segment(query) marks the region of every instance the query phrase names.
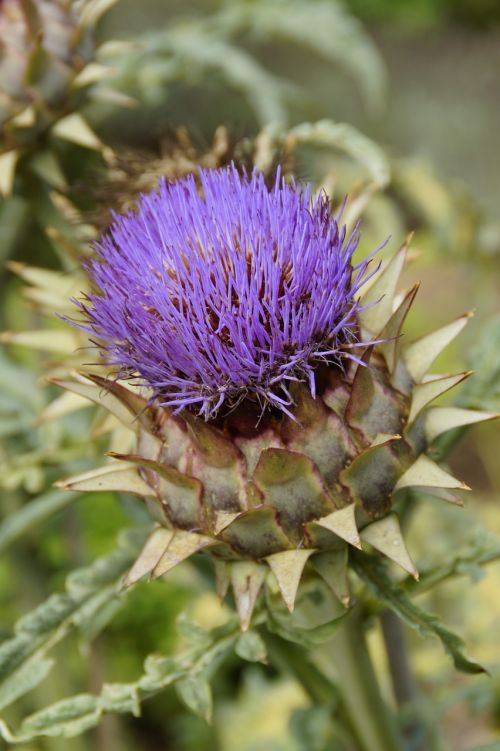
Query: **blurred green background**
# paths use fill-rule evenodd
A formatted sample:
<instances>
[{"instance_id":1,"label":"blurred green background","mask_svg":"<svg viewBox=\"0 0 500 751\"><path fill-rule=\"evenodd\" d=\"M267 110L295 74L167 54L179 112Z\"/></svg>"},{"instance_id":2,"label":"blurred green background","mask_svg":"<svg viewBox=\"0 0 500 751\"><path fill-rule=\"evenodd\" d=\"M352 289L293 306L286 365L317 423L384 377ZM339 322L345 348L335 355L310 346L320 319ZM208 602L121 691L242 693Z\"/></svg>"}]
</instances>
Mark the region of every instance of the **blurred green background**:
<instances>
[{"instance_id":1,"label":"blurred green background","mask_svg":"<svg viewBox=\"0 0 500 751\"><path fill-rule=\"evenodd\" d=\"M392 235L390 249L414 229L414 258L405 274L404 284L423 280L407 336L416 336L474 308L476 318L436 367L442 372L468 368L478 371L454 399L463 406L500 411L500 89L500 3L495 0L353 0L342 5L332 1L218 2L181 0L120 0L98 24L98 40L132 40L136 45L114 60L116 88L136 99L136 107L126 109L104 100L86 103L83 112L97 134L115 149L157 151L160 140L182 125L202 148L210 144L217 125L226 125L237 138L252 137L276 118L288 127L325 118L351 124L381 147L391 169L391 182L375 193L364 214L364 250ZM52 423L36 421L56 391L41 386L40 377L50 356L14 345L1 353L0 431L5 440L0 452L3 525L0 529L0 639L9 637L15 619L61 587L69 571L112 549L118 529L146 521L132 500L104 494L80 497L75 504L54 495L53 512L28 525L22 537L9 523L9 517L45 493L59 476L84 469L107 445L102 437L87 445L94 418L86 409ZM326 717L312 711L300 686L263 665L242 668L236 661L224 665L217 680L215 721L211 727L187 712L172 688L145 704L141 720L122 716L106 716L99 727L76 739L46 739L22 746L23 750L119 751L138 748L150 751L321 751L337 747ZM443 739L434 738L433 751L500 750L500 566L496 561L486 568L463 565L459 579L439 586L421 599L466 638L470 653L490 667L492 678L455 675L437 643L407 634L428 727L441 726ZM13 725L28 712L69 693L98 689L104 680L133 680L148 653L173 651L180 645L176 618L183 609L205 626L224 619L214 594L207 594L204 571L187 564L164 581L138 585L102 633L82 646L76 636L56 648L57 666L48 679L6 714ZM451 462L455 473L473 488L464 510L422 498L412 524L409 546L419 563L427 567L483 540L488 533L500 535L500 438L496 424L477 427L459 441ZM16 197L0 206L5 255L40 266L60 267L60 257ZM338 198L362 184L356 160L306 149L297 156L297 170L302 177L318 182L329 165L330 187ZM1 328L19 331L39 326L40 314L20 301L20 282L7 272L2 273ZM83 207L87 199L85 181L102 169L99 155L77 147L63 156L73 199ZM369 639L390 702L391 690L379 632L374 628Z\"/></svg>"}]
</instances>

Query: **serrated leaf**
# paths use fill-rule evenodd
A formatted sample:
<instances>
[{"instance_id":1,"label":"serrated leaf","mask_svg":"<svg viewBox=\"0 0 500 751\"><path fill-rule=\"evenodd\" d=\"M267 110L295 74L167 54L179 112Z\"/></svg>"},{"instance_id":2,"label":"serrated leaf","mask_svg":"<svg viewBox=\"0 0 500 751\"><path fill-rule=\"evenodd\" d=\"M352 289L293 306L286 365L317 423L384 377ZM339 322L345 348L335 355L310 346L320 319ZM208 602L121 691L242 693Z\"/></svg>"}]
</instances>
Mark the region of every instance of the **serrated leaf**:
<instances>
[{"instance_id":1,"label":"serrated leaf","mask_svg":"<svg viewBox=\"0 0 500 751\"><path fill-rule=\"evenodd\" d=\"M309 648L322 644L331 639L350 611L346 610L341 615L329 622L312 628L301 628L292 623L287 623L281 618L277 619L269 610L267 624L269 630L288 641L298 644L304 647Z\"/></svg>"},{"instance_id":2,"label":"serrated leaf","mask_svg":"<svg viewBox=\"0 0 500 751\"><path fill-rule=\"evenodd\" d=\"M81 694L74 697L60 701L48 708L40 711L30 716L22 723L20 731L22 737L50 736L55 737L61 736L68 737L73 737L82 733L97 724L100 714L95 697L90 694Z\"/></svg>"},{"instance_id":3,"label":"serrated leaf","mask_svg":"<svg viewBox=\"0 0 500 751\"><path fill-rule=\"evenodd\" d=\"M144 673L133 683L104 684L100 695L80 694L60 701L26 718L18 733L14 733L5 722L0 721L0 737L11 743L27 742L39 736L73 737L97 725L104 713L129 713L139 717L141 701L160 692L178 681L196 680L203 683L206 673L215 669L220 661L230 654L240 633L238 626L234 619L208 633L209 641L175 656L150 655L146 660ZM207 712L208 706L206 685L201 685L201 692L194 687L185 685L182 690L186 691L184 697L188 704L192 701L192 708Z\"/></svg>"},{"instance_id":4,"label":"serrated leaf","mask_svg":"<svg viewBox=\"0 0 500 751\"><path fill-rule=\"evenodd\" d=\"M30 691L33 686L27 674L28 664L33 672L33 682L36 675L41 676L48 672L50 665L46 658L46 653L76 627L96 605L117 595L119 583L122 576L132 563L135 550L134 539L129 537L126 548L120 548L111 554L99 559L92 565L74 572L68 577L66 585L67 593L51 595L47 600L17 622L14 636L0 644L0 692L4 692L4 703L9 697L20 696L20 686Z\"/></svg>"},{"instance_id":5,"label":"serrated leaf","mask_svg":"<svg viewBox=\"0 0 500 751\"><path fill-rule=\"evenodd\" d=\"M434 567L423 569L419 581L407 580L404 584L405 590L411 594L424 592L451 578L469 575L469 571L500 560L500 540L497 536L492 538L481 535L475 544L460 551L450 559L449 557Z\"/></svg>"},{"instance_id":6,"label":"serrated leaf","mask_svg":"<svg viewBox=\"0 0 500 751\"><path fill-rule=\"evenodd\" d=\"M265 125L270 122L286 123L288 118L285 97L297 91L292 84L270 73L246 50L215 34L201 23L193 23L179 25L157 36L157 47L174 59L174 66L163 68L163 81L182 76L186 66L201 73L209 71L217 71L232 88L243 93L261 124Z\"/></svg>"},{"instance_id":7,"label":"serrated leaf","mask_svg":"<svg viewBox=\"0 0 500 751\"><path fill-rule=\"evenodd\" d=\"M252 662L256 662L267 663L267 650L264 641L256 631L248 631L241 634L236 643L235 648L236 654L243 659Z\"/></svg>"},{"instance_id":8,"label":"serrated leaf","mask_svg":"<svg viewBox=\"0 0 500 751\"><path fill-rule=\"evenodd\" d=\"M416 606L402 588L395 585L388 576L385 564L377 557L359 553L353 550L352 561L355 570L372 592L383 604L391 609L410 626L416 630L423 636L435 636L440 640L445 650L451 657L457 670L471 674L487 672L482 666L466 657L464 653L464 643L461 638L446 628L435 615L431 614Z\"/></svg>"},{"instance_id":9,"label":"serrated leaf","mask_svg":"<svg viewBox=\"0 0 500 751\"><path fill-rule=\"evenodd\" d=\"M212 694L209 682L201 676L192 675L180 681L176 685L177 691L181 699L192 712L206 721L211 722L213 702L212 699Z\"/></svg>"},{"instance_id":10,"label":"serrated leaf","mask_svg":"<svg viewBox=\"0 0 500 751\"><path fill-rule=\"evenodd\" d=\"M29 660L9 678L0 684L0 709L10 705L20 697L31 691L44 680L54 665L54 659L41 659L36 656L31 660Z\"/></svg>"},{"instance_id":11,"label":"serrated leaf","mask_svg":"<svg viewBox=\"0 0 500 751\"><path fill-rule=\"evenodd\" d=\"M286 4L270 0L261 0L250 5L243 3L231 4L221 16L219 23L232 24L233 33L238 22L259 39L267 40L272 39L283 40L309 49L342 68L354 79L368 105L378 111L384 98L386 81L384 66L376 47L364 31L363 26L338 3L325 2L321 0L310 0L306 5L299 0L287 0Z\"/></svg>"},{"instance_id":12,"label":"serrated leaf","mask_svg":"<svg viewBox=\"0 0 500 751\"><path fill-rule=\"evenodd\" d=\"M470 348L467 359L469 366L475 370L475 377L470 379L462 390L458 401L460 406L496 412L500 412L500 358L498 354L500 350L500 315L496 315L483 326L476 345Z\"/></svg>"},{"instance_id":13,"label":"serrated leaf","mask_svg":"<svg viewBox=\"0 0 500 751\"><path fill-rule=\"evenodd\" d=\"M181 613L176 620L176 625L179 632L188 643L194 646L207 646L211 640L210 632L194 621L189 618L185 613Z\"/></svg>"}]
</instances>

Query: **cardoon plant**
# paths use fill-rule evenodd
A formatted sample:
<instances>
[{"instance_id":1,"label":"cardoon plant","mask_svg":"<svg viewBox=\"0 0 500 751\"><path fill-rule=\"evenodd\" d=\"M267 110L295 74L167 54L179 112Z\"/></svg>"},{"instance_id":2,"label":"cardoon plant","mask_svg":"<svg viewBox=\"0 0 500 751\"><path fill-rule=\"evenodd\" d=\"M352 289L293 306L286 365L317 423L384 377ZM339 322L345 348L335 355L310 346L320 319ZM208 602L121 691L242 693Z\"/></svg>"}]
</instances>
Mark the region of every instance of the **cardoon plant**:
<instances>
[{"instance_id":1,"label":"cardoon plant","mask_svg":"<svg viewBox=\"0 0 500 751\"><path fill-rule=\"evenodd\" d=\"M360 581L422 631L439 636L458 667L472 673L482 669L464 657L460 640L393 590L383 562L389 558L416 579L418 574L404 543L399 520L415 487L452 502L465 486L432 460L426 451L437 436L450 429L492 416L460 409L428 406L433 400L469 375L428 375L435 357L464 327L469 314L403 347L402 327L418 288L395 294L406 253L406 244L381 268L375 250L359 263L352 260L360 238L357 228L350 234L331 213L328 198L278 176L269 182L256 170L250 176L230 166L159 184L158 189L140 198L136 211L118 216L96 247L96 257L87 265L93 291L77 302L77 325L88 333L98 351L97 371L60 384L101 404L132 431L132 453L112 453L108 465L60 484L78 490L122 490L139 496L150 510L156 524L124 582L126 588L146 576L156 579L195 553L213 559L217 591L222 599L231 590L242 630L261 629L268 635L270 652L291 641L311 649L311 659L334 662L347 723L360 749L378 751L400 748L395 732L378 692L363 637L363 593ZM293 665L299 658L293 650L285 658Z\"/></svg>"}]
</instances>

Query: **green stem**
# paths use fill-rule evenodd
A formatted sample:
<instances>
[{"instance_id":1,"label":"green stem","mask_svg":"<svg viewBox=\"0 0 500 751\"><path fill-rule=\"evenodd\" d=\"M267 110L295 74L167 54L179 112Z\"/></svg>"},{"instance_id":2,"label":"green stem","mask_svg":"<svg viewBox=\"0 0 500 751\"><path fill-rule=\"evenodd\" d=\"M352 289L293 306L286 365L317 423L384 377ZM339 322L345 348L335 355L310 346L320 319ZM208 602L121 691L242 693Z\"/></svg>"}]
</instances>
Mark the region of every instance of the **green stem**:
<instances>
[{"instance_id":1,"label":"green stem","mask_svg":"<svg viewBox=\"0 0 500 751\"><path fill-rule=\"evenodd\" d=\"M357 751L402 751L403 744L397 733L395 719L383 700L366 642L361 611L357 607L332 639L318 650L316 664L320 665L327 676L334 678L339 691L344 711L357 743Z\"/></svg>"},{"instance_id":2,"label":"green stem","mask_svg":"<svg viewBox=\"0 0 500 751\"><path fill-rule=\"evenodd\" d=\"M285 640L262 628L260 632L266 644L267 651L272 662L277 669L284 672L292 672L295 678L299 682L313 704L320 706L329 706L335 708L339 700L337 688L313 663L310 655L305 648Z\"/></svg>"}]
</instances>

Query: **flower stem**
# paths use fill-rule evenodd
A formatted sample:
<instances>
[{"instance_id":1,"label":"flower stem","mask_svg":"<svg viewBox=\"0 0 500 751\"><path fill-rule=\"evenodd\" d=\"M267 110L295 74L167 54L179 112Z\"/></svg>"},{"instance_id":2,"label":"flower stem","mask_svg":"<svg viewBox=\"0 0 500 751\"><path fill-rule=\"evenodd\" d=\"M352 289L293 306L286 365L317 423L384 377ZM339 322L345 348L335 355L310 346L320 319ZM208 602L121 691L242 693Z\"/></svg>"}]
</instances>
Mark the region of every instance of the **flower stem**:
<instances>
[{"instance_id":1,"label":"flower stem","mask_svg":"<svg viewBox=\"0 0 500 751\"><path fill-rule=\"evenodd\" d=\"M356 748L360 751L402 751L403 743L398 736L395 719L383 700L366 642L360 608L355 608L351 616L338 631L333 638L319 649L316 654L316 664L321 665L322 669L328 677L333 676L339 691L344 712L351 728L357 744Z\"/></svg>"},{"instance_id":2,"label":"flower stem","mask_svg":"<svg viewBox=\"0 0 500 751\"><path fill-rule=\"evenodd\" d=\"M402 708L409 704L415 704L418 700L418 689L411 668L406 647L402 622L392 610L385 610L380 613L380 620L395 699L399 707ZM416 751L425 751L426 746L425 728L422 722L416 717L411 717L402 724L402 732L407 742L408 747Z\"/></svg>"}]
</instances>

